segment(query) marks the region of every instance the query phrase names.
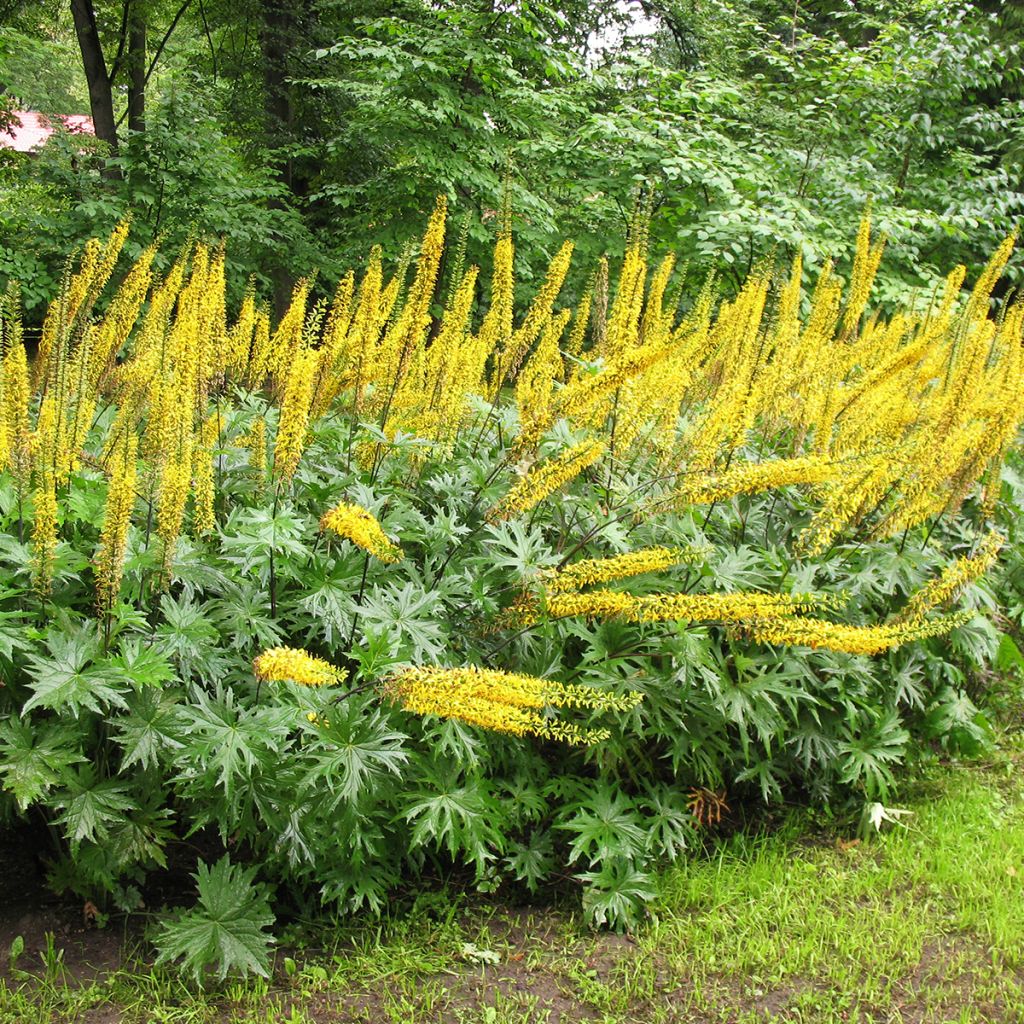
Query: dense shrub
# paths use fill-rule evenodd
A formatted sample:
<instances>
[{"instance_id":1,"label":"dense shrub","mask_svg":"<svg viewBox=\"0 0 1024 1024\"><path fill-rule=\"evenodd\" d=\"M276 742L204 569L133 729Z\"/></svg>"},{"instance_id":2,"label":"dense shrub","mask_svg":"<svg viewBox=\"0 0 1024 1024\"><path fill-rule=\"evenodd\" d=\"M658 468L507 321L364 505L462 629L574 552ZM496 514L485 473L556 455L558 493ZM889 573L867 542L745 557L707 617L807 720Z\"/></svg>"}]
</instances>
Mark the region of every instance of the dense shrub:
<instances>
[{"instance_id":1,"label":"dense shrub","mask_svg":"<svg viewBox=\"0 0 1024 1024\"><path fill-rule=\"evenodd\" d=\"M1000 466L1018 428L1023 306L989 317L989 294L1011 251L1005 244L969 295L956 271L925 313L882 321L864 314L881 252L865 221L847 288L827 269L810 298L800 293L801 267L756 269L733 302L716 305L710 283L692 309L676 309L672 259L649 271L643 223L636 224L614 287L604 266L576 311L555 308L572 247L560 250L527 311L514 311L513 237L501 229L488 301L479 303L475 269L454 264L447 287L438 283L446 216L439 202L413 265L385 282L377 252L360 281L345 276L331 305L309 304L309 282L298 283L290 310L274 328L250 294L232 317L224 309L225 252L193 243L162 279L143 252L99 313L126 230L88 246L46 321L35 359L27 362L14 289L5 298L0 563L0 819L41 813L59 843L52 884L127 911L180 838L198 835L214 867L199 866L200 905L164 933L167 955L195 946L194 967L222 948L222 928L239 927L239 966L261 964L267 884L349 910L377 909L402 881L453 871L484 889L514 883L532 890L567 873L579 881L590 920L620 926L634 921L653 888L651 867L679 855L733 798L886 799L901 765L938 743L955 752L985 743L988 724L965 692L965 672L996 655L1001 635L981 611L995 599L977 582L1004 540L985 523L1000 512ZM941 612L967 588L964 611Z\"/></svg>"}]
</instances>

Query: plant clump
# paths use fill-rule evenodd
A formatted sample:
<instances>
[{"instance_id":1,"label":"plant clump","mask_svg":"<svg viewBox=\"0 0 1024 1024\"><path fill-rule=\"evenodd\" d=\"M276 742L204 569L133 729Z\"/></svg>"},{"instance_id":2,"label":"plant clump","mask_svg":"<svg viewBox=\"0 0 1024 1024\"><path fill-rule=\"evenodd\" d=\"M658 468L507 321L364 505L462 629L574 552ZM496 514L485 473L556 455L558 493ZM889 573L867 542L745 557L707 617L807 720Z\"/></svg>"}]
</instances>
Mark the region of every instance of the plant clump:
<instances>
[{"instance_id":1,"label":"plant clump","mask_svg":"<svg viewBox=\"0 0 1024 1024\"><path fill-rule=\"evenodd\" d=\"M818 802L887 798L901 765L933 749L978 750L989 736L971 681L1016 651L1012 621L979 613L998 601L984 577L1014 545L1020 486L1012 471L1024 380L1024 303L992 301L1013 244L1007 240L969 292L955 268L925 311L868 309L882 248L865 217L848 279L826 264L807 292L803 264L755 266L732 294L684 290L672 256L653 264L642 217L632 224L623 259L580 284L566 243L524 304L509 217L503 217L489 269L461 266L446 292L441 287L447 209L439 198L413 257L390 265L378 248L330 294L303 278L276 324L251 289L233 310L224 291L229 252L195 239L167 266L148 248L124 268L125 226L83 248L44 320L38 351L28 358L16 287L3 296L0 426L0 820L38 814L60 840L51 883L101 905L131 909L174 845L199 831L252 866L199 867L202 908L167 928L165 949L183 950L181 928L203 926L204 942L217 936L219 877L236 896L252 964L264 954L265 883L285 885L343 910L380 909L395 889L429 873L536 890L568 872L584 884L590 918L620 926L635 922L650 891L649 870L680 852L724 814L686 794L714 794L718 810L746 797L775 801L796 790Z\"/></svg>"}]
</instances>

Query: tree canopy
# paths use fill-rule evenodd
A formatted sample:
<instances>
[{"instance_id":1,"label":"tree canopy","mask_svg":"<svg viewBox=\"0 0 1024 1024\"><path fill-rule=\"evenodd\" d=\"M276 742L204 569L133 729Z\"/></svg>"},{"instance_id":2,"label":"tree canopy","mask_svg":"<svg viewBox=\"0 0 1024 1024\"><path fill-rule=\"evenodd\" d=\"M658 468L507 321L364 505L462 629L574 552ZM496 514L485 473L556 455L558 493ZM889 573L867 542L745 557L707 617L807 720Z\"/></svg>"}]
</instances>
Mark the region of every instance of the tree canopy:
<instances>
[{"instance_id":1,"label":"tree canopy","mask_svg":"<svg viewBox=\"0 0 1024 1024\"><path fill-rule=\"evenodd\" d=\"M844 262L865 205L890 241L889 269L880 282L882 302L932 290L939 269L961 261L974 268L1015 225L1024 207L1024 96L1019 69L1024 20L1013 7L989 1L874 0L863 3L726 0L543 4L524 0L402 0L398 3L304 0L284 5L263 0L79 0L7 3L0 7L0 79L6 108L93 115L96 143L57 136L38 155L4 153L0 182L0 278L19 278L30 311L53 297L68 248L131 213L134 250L162 237L166 253L198 231L225 239L235 258L237 295L252 274L260 290L284 305L295 277L317 270L330 282L377 244L397 259L440 192L464 221L468 247L484 262L504 203L510 206L525 267L543 265L563 237L575 237L588 266L621 236L638 198L656 208L654 242L681 252L699 269L683 286L697 290L709 269L734 286L757 262L802 251L808 274L829 257Z\"/></svg>"}]
</instances>

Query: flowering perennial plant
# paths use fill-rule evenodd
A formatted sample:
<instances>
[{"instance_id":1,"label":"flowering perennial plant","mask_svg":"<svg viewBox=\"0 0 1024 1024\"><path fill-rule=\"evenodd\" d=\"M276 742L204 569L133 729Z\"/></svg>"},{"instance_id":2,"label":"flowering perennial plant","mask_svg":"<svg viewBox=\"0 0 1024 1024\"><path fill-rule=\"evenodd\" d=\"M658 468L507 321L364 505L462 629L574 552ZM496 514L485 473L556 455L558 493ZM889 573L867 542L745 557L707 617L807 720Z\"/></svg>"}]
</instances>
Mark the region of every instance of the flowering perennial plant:
<instances>
[{"instance_id":1,"label":"flowering perennial plant","mask_svg":"<svg viewBox=\"0 0 1024 1024\"><path fill-rule=\"evenodd\" d=\"M383 908L391 891L423 873L536 888L569 871L584 884L592 918L622 926L638 919L649 871L719 819L687 794L713 794L716 808L798 792L820 802L889 798L901 764L935 744L953 753L983 747L989 726L978 704L994 663L1005 673L1023 664L1017 506L1024 496L1014 464L1024 382L1024 303L993 299L1013 243L1003 244L967 291L965 268L954 268L925 309L873 310L872 280L884 253L865 218L852 266L809 268L761 266L720 299L711 281L693 293L670 256L652 263L641 216L618 254L584 269L563 244L524 303L510 211L503 210L486 270L444 257L448 205L437 200L418 249L393 264L380 249L331 288L304 277L277 321L250 288L236 305L225 288L228 252L195 240L168 263L152 248L125 265L126 226L84 247L42 323L37 353L28 357L16 285L0 301L0 821L39 815L64 842L53 879L94 903L131 909L171 848L197 832L252 856L268 879L346 910ZM215 877L246 879L225 861Z\"/></svg>"}]
</instances>

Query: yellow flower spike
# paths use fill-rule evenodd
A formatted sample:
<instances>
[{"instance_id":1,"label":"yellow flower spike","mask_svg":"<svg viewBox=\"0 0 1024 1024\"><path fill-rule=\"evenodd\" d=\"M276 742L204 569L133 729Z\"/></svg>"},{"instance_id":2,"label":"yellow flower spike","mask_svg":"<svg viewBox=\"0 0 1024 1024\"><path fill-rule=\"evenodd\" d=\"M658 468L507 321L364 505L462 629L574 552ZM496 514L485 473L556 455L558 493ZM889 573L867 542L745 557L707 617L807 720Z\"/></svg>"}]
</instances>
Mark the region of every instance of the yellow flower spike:
<instances>
[{"instance_id":1,"label":"yellow flower spike","mask_svg":"<svg viewBox=\"0 0 1024 1024\"><path fill-rule=\"evenodd\" d=\"M197 535L209 534L213 531L216 524L214 505L215 497L214 468L214 450L217 445L222 419L222 413L215 411L204 422L200 431L199 440L193 454L194 497L195 501L193 526Z\"/></svg>"},{"instance_id":2,"label":"yellow flower spike","mask_svg":"<svg viewBox=\"0 0 1024 1024\"><path fill-rule=\"evenodd\" d=\"M510 232L504 229L499 236L494 248L490 303L478 336L479 344L486 357L499 348L507 346L513 331L514 273L514 243Z\"/></svg>"},{"instance_id":3,"label":"yellow flower spike","mask_svg":"<svg viewBox=\"0 0 1024 1024\"><path fill-rule=\"evenodd\" d=\"M285 393L282 402L274 453L274 477L287 481L294 475L306 444L317 357L316 351L307 349L299 354L294 360L287 378Z\"/></svg>"},{"instance_id":4,"label":"yellow flower spike","mask_svg":"<svg viewBox=\"0 0 1024 1024\"><path fill-rule=\"evenodd\" d=\"M257 310L254 315L253 334L248 368L245 378L246 383L251 387L259 388L263 385L270 371L272 351L271 347L270 324L269 314L264 310Z\"/></svg>"},{"instance_id":5,"label":"yellow flower spike","mask_svg":"<svg viewBox=\"0 0 1024 1024\"><path fill-rule=\"evenodd\" d=\"M830 605L831 600L813 595L788 595L747 592L698 594L656 594L639 596L608 590L555 593L548 596L546 603L547 616L553 618L580 617L617 620L637 623L670 621L719 622L740 622L758 619L770 620L790 617Z\"/></svg>"},{"instance_id":6,"label":"yellow flower spike","mask_svg":"<svg viewBox=\"0 0 1024 1024\"><path fill-rule=\"evenodd\" d=\"M51 472L44 472L40 482L34 493L34 518L33 523L31 568L34 588L39 595L46 596L51 592L57 543L57 520L58 510L54 477Z\"/></svg>"},{"instance_id":7,"label":"yellow flower spike","mask_svg":"<svg viewBox=\"0 0 1024 1024\"><path fill-rule=\"evenodd\" d=\"M302 278L295 285L290 303L276 330L268 340L267 357L267 372L278 382L286 379L290 382L294 373L295 359L298 354L302 343L303 329L305 324L307 303L312 284L310 278Z\"/></svg>"},{"instance_id":8,"label":"yellow flower spike","mask_svg":"<svg viewBox=\"0 0 1024 1024\"><path fill-rule=\"evenodd\" d=\"M505 384L514 380L525 356L551 316L552 309L569 267L574 246L571 242L565 242L552 260L543 284L537 293L520 327L513 332L507 343L496 353L494 371L489 387L489 397L494 398Z\"/></svg>"},{"instance_id":9,"label":"yellow flower spike","mask_svg":"<svg viewBox=\"0 0 1024 1024\"><path fill-rule=\"evenodd\" d=\"M744 626L742 631L758 642L772 645L803 646L861 655L874 655L905 644L945 634L962 625L971 618L972 613L968 612L912 623L894 623L871 626L854 626L834 623L819 619L794 617L770 621L753 622Z\"/></svg>"},{"instance_id":10,"label":"yellow flower spike","mask_svg":"<svg viewBox=\"0 0 1024 1024\"><path fill-rule=\"evenodd\" d=\"M109 614L117 600L121 587L128 534L135 502L135 486L138 439L133 431L125 434L115 451L111 477L107 495L99 547L95 556L96 602L97 611L102 615Z\"/></svg>"},{"instance_id":11,"label":"yellow flower spike","mask_svg":"<svg viewBox=\"0 0 1024 1024\"><path fill-rule=\"evenodd\" d=\"M667 498L651 503L660 510L681 507L691 503L712 503L740 495L753 494L794 485L813 485L825 483L848 470L837 460L816 456L806 456L789 459L768 460L763 462L734 465L724 472L707 476L699 476L688 482Z\"/></svg>"},{"instance_id":12,"label":"yellow flower spike","mask_svg":"<svg viewBox=\"0 0 1024 1024\"><path fill-rule=\"evenodd\" d=\"M385 691L410 712L456 719L494 731L520 736L529 734L576 744L590 744L609 737L607 729L585 729L573 724L546 718L542 712L546 707L572 707L606 711L630 711L641 701L642 695L635 692L617 694L553 680L476 667L448 668L427 666L407 669L392 676Z\"/></svg>"},{"instance_id":13,"label":"yellow flower spike","mask_svg":"<svg viewBox=\"0 0 1024 1024\"><path fill-rule=\"evenodd\" d=\"M974 555L960 558L946 567L939 576L928 583L912 595L906 607L899 616L899 621L916 624L921 622L928 611L948 602L961 590L970 583L978 579L995 563L1004 539L998 532L993 530L985 536Z\"/></svg>"},{"instance_id":14,"label":"yellow flower spike","mask_svg":"<svg viewBox=\"0 0 1024 1024\"><path fill-rule=\"evenodd\" d=\"M591 439L566 449L553 459L532 470L515 483L503 499L490 509L485 518L492 523L508 519L532 509L550 495L576 477L585 469L599 460L606 450L604 442Z\"/></svg>"},{"instance_id":15,"label":"yellow flower spike","mask_svg":"<svg viewBox=\"0 0 1024 1024\"><path fill-rule=\"evenodd\" d=\"M275 647L262 652L253 662L254 673L259 680L275 682L291 681L304 686L315 687L336 685L344 681L348 674L346 670L335 667L323 659L310 654L306 650L286 647Z\"/></svg>"},{"instance_id":16,"label":"yellow flower spike","mask_svg":"<svg viewBox=\"0 0 1024 1024\"><path fill-rule=\"evenodd\" d=\"M856 327L867 305L870 293L885 247L884 235L877 245L871 246L871 231L869 211L866 211L861 221L856 245L855 254L842 326L843 335L851 333Z\"/></svg>"},{"instance_id":17,"label":"yellow flower spike","mask_svg":"<svg viewBox=\"0 0 1024 1024\"><path fill-rule=\"evenodd\" d=\"M704 550L660 547L651 547L603 558L581 560L556 570L546 570L540 577L548 595L577 590L582 587L657 571L686 562L697 561L705 555Z\"/></svg>"},{"instance_id":18,"label":"yellow flower spike","mask_svg":"<svg viewBox=\"0 0 1024 1024\"><path fill-rule=\"evenodd\" d=\"M4 429L8 440L8 457L20 486L25 488L29 471L32 440L29 415L30 389L26 353L22 343L16 342L10 346L3 360L3 423L0 423L0 429Z\"/></svg>"},{"instance_id":19,"label":"yellow flower spike","mask_svg":"<svg viewBox=\"0 0 1024 1024\"><path fill-rule=\"evenodd\" d=\"M152 281L152 264L158 250L154 244L142 252L118 289L99 323L89 360L89 383L94 389L133 330Z\"/></svg>"},{"instance_id":20,"label":"yellow flower spike","mask_svg":"<svg viewBox=\"0 0 1024 1024\"><path fill-rule=\"evenodd\" d=\"M342 502L324 514L320 521L321 529L330 531L346 539L386 563L394 563L400 561L404 556L402 549L390 541L379 522L367 509L355 504Z\"/></svg>"},{"instance_id":21,"label":"yellow flower spike","mask_svg":"<svg viewBox=\"0 0 1024 1024\"><path fill-rule=\"evenodd\" d=\"M191 488L191 444L187 444L181 457L171 459L164 465L159 480L157 501L156 532L163 545L163 566L166 583L173 562L174 554L181 531L185 508Z\"/></svg>"}]
</instances>

